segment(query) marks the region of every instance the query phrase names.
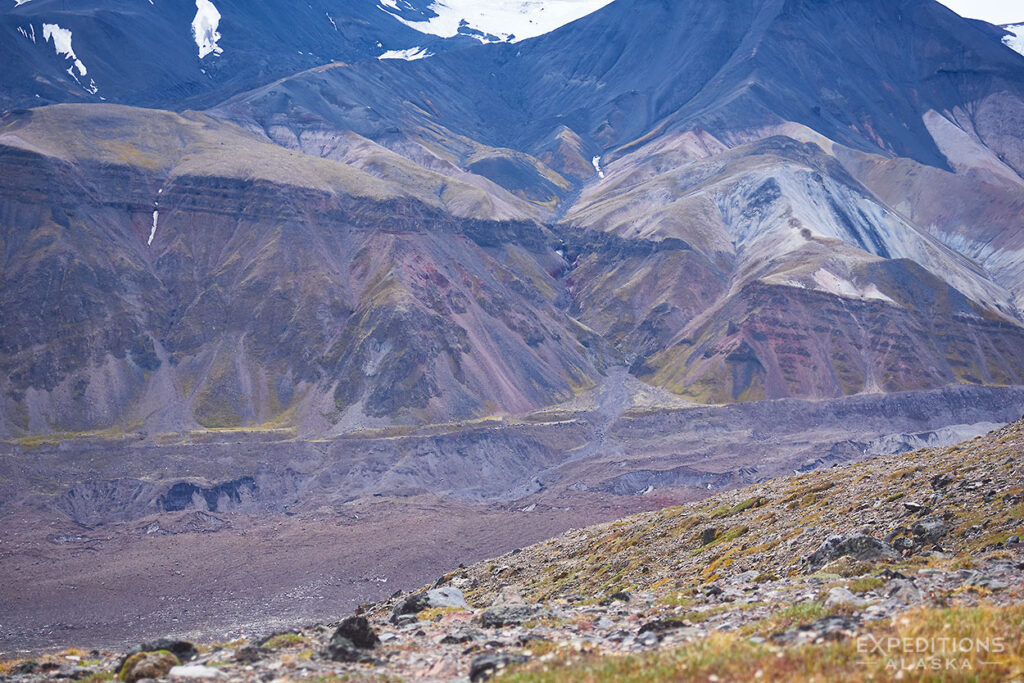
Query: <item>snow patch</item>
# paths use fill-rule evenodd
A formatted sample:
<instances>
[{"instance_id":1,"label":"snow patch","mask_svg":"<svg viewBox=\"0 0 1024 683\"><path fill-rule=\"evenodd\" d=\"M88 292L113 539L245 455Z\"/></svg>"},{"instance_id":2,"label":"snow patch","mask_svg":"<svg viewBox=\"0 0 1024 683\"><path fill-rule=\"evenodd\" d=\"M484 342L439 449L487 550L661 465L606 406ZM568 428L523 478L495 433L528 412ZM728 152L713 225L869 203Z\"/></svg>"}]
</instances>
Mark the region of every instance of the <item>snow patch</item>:
<instances>
[{"instance_id":1,"label":"snow patch","mask_svg":"<svg viewBox=\"0 0 1024 683\"><path fill-rule=\"evenodd\" d=\"M413 61L433 56L426 48L418 47L414 47L402 50L390 50L385 52L378 57L379 60L399 59L409 61Z\"/></svg>"},{"instance_id":2,"label":"snow patch","mask_svg":"<svg viewBox=\"0 0 1024 683\"><path fill-rule=\"evenodd\" d=\"M1010 25L1002 27L1009 33L1002 40L1003 44L1024 56L1024 24L1018 24L1016 25Z\"/></svg>"},{"instance_id":3,"label":"snow patch","mask_svg":"<svg viewBox=\"0 0 1024 683\"><path fill-rule=\"evenodd\" d=\"M425 20L410 20L401 16L403 0L379 0L379 7L406 25L420 32L448 38L461 34L470 35L483 42L493 42L496 37L499 41L516 42L550 32L562 26L592 13L608 4L613 0L491 0L485 3L478 0L433 0L428 9L438 16Z\"/></svg>"},{"instance_id":4,"label":"snow patch","mask_svg":"<svg viewBox=\"0 0 1024 683\"><path fill-rule=\"evenodd\" d=\"M599 178L604 180L605 174L601 167L601 156L596 156L592 158L592 163Z\"/></svg>"},{"instance_id":5,"label":"snow patch","mask_svg":"<svg viewBox=\"0 0 1024 683\"><path fill-rule=\"evenodd\" d=\"M221 37L217 29L221 18L221 14L210 0L196 0L197 12L192 23L193 36L197 46L199 58L202 59L211 54L219 55L223 53L223 49L217 44Z\"/></svg>"},{"instance_id":6,"label":"snow patch","mask_svg":"<svg viewBox=\"0 0 1024 683\"><path fill-rule=\"evenodd\" d=\"M80 85L92 94L96 94L98 90L92 78L88 85L83 84L79 77L85 77L88 71L85 65L77 56L72 46L72 31L55 24L49 24L43 23L43 36L45 42L52 42L58 55L63 55L66 60L72 60L72 65L67 69L67 73ZM34 41L34 28L32 35Z\"/></svg>"},{"instance_id":7,"label":"snow patch","mask_svg":"<svg viewBox=\"0 0 1024 683\"><path fill-rule=\"evenodd\" d=\"M27 3L31 1L32 0L14 0L15 6L16 7L20 6Z\"/></svg>"},{"instance_id":8,"label":"snow patch","mask_svg":"<svg viewBox=\"0 0 1024 683\"><path fill-rule=\"evenodd\" d=\"M150 234L147 243L148 246L151 246L154 240L156 233L158 225L158 219L159 211L154 209L153 216L153 220Z\"/></svg>"},{"instance_id":9,"label":"snow patch","mask_svg":"<svg viewBox=\"0 0 1024 683\"><path fill-rule=\"evenodd\" d=\"M49 24L43 23L43 30L44 40L48 42L52 40L55 49L58 54L64 55L66 59L74 60L74 66L78 71L81 76L87 75L87 70L84 64L77 57L72 47L72 34L71 30L63 28L56 24Z\"/></svg>"}]
</instances>

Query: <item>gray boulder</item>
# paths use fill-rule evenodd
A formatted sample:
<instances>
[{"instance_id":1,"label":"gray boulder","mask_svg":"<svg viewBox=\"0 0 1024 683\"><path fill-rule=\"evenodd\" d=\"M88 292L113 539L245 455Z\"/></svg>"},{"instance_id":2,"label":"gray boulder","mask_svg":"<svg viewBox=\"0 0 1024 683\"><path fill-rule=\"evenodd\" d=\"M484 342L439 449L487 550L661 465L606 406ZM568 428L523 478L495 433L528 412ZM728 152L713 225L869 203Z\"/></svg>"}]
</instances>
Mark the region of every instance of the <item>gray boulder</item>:
<instances>
[{"instance_id":1,"label":"gray boulder","mask_svg":"<svg viewBox=\"0 0 1024 683\"><path fill-rule=\"evenodd\" d=\"M863 562L883 561L893 561L901 559L901 555L889 544L880 539L871 536L863 535L845 536L835 535L826 539L819 549L804 560L809 574L818 570L833 560L847 556Z\"/></svg>"},{"instance_id":2,"label":"gray boulder","mask_svg":"<svg viewBox=\"0 0 1024 683\"><path fill-rule=\"evenodd\" d=\"M918 522L911 527L911 531L919 544L923 545L927 543L936 543L947 534L949 529L947 525L942 519L931 517L922 520Z\"/></svg>"},{"instance_id":3,"label":"gray boulder","mask_svg":"<svg viewBox=\"0 0 1024 683\"><path fill-rule=\"evenodd\" d=\"M391 620L392 624L398 624L402 617L406 615L414 615L425 609L438 608L457 608L468 609L468 605L462 592L454 587L433 588L425 593L411 595L398 603L392 613Z\"/></svg>"}]
</instances>

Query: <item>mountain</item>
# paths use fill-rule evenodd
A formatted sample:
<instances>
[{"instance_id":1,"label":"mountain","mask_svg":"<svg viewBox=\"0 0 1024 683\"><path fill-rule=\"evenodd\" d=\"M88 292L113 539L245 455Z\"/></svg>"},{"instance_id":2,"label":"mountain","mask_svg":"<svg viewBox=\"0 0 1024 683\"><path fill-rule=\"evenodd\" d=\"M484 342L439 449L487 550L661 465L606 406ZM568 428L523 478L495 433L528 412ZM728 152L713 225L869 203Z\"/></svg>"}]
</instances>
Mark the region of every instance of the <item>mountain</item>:
<instances>
[{"instance_id":1,"label":"mountain","mask_svg":"<svg viewBox=\"0 0 1024 683\"><path fill-rule=\"evenodd\" d=\"M205 679L279 676L282 669L307 678L376 677L394 679L553 681L669 681L684 675L699 680L932 680L939 669L949 678L1009 680L1021 671L1024 564L1021 479L1024 424L1019 422L966 443L768 481L700 501L581 529L468 566L453 564L430 585L358 608L354 617L335 607L330 624L269 626L218 633L216 643L197 647L180 636L197 626L195 616L175 626L178 637L140 642L133 650L95 651L86 659L77 649L3 662L1 672L43 681L120 674L124 681L146 676ZM108 594L119 600L124 589L112 586Z\"/></svg>"},{"instance_id":2,"label":"mountain","mask_svg":"<svg viewBox=\"0 0 1024 683\"><path fill-rule=\"evenodd\" d=\"M572 315L609 338L641 378L699 400L827 395L939 385L949 381L1016 382L1019 371L1021 170L1024 166L1017 122L1024 111L1024 66L1018 56L991 41L988 31L933 2L730 2L711 5L621 0L551 34L518 44L478 47L408 64L360 64L303 74L235 98L210 111L290 148L331 157L331 136L351 130L417 162L484 176L549 212L548 222L686 247L707 266L688 271L685 284L659 274L660 297L645 285L643 302L632 297L644 274L619 271L632 290L581 291ZM951 337L991 339L980 356L959 343L937 349L925 331L935 319L971 322ZM819 332L774 335L820 307L818 294L838 295L846 312L820 321ZM950 305L929 300L927 313L903 298L908 292L940 290L934 277L952 287ZM696 286L700 292L683 310L666 290ZM621 300L630 317L601 310ZM771 321L751 320L756 310L772 310Z\"/></svg>"},{"instance_id":3,"label":"mountain","mask_svg":"<svg viewBox=\"0 0 1024 683\"><path fill-rule=\"evenodd\" d=\"M7 109L56 102L111 102L178 109L204 102L210 103L301 70L333 62L354 61L398 54L404 51L438 52L478 41L469 36L454 36L449 41L412 29L375 0L320 0L292 5L264 1L255 3L232 0L198 0L193 4L185 2L117 2L109 0L89 0L69 8L60 0L32 0L5 7L0 13L1 57L6 65L0 108ZM429 1L405 4L422 14L431 14Z\"/></svg>"},{"instance_id":4,"label":"mountain","mask_svg":"<svg viewBox=\"0 0 1024 683\"><path fill-rule=\"evenodd\" d=\"M1022 415L1024 397L1024 58L1001 43L1001 28L962 19L932 0L519 1L238 3L64 3L31 0L5 7L0 155L0 540L3 625L0 641L12 648L46 648L58 627L119 648L130 635L159 636L186 619L205 635L240 624L277 627L331 616L449 570L578 528L767 482L769 478L978 437ZM985 476L963 504L989 492ZM915 491L913 504L939 504ZM110 601L111 584L130 597Z\"/></svg>"},{"instance_id":5,"label":"mountain","mask_svg":"<svg viewBox=\"0 0 1024 683\"><path fill-rule=\"evenodd\" d=\"M337 62L352 62L367 59L414 59L483 42L521 39L545 33L595 10L610 0L519 0L496 3L438 3L431 0L321 0L292 5L267 1L197 0L195 4L176 2L119 2L96 0L76 3L71 10L60 0L17 0L0 11L1 57L5 64L4 88L0 95L0 110L58 102L109 102L176 109L216 103L228 96L310 68Z\"/></svg>"},{"instance_id":6,"label":"mountain","mask_svg":"<svg viewBox=\"0 0 1024 683\"><path fill-rule=\"evenodd\" d=\"M393 424L409 425L523 414L562 402L602 382L608 367L626 366L637 379L690 400L707 403L937 389L952 384L1016 385L1024 378L1023 141L1024 59L990 40L989 31L928 0L833 2L741 0L713 4L620 0L553 32L525 41L479 44L414 61L369 59L321 65L232 97L201 114L79 104L11 112L0 123L8 282L3 292L3 434L105 430L288 427L319 436ZM406 32L413 7L363 9ZM245 59L244 47L229 41L226 22L218 60ZM219 12L257 22L265 15L222 5ZM198 45L180 31L167 33L193 53ZM293 18L306 27L329 25L304 13ZM48 3L35 0L15 10L48 12Z\"/></svg>"}]
</instances>

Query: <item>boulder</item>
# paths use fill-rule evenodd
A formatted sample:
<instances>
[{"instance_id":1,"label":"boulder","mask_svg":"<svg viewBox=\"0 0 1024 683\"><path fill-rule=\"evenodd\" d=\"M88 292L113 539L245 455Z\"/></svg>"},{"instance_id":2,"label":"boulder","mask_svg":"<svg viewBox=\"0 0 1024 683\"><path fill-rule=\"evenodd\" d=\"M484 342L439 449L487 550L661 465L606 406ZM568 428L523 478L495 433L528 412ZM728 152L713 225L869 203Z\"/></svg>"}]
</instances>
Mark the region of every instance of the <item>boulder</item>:
<instances>
[{"instance_id":1,"label":"boulder","mask_svg":"<svg viewBox=\"0 0 1024 683\"><path fill-rule=\"evenodd\" d=\"M452 587L442 587L429 590L426 595L429 604L429 608L443 608L468 609L469 606L462 592L456 588Z\"/></svg>"},{"instance_id":2,"label":"boulder","mask_svg":"<svg viewBox=\"0 0 1024 683\"><path fill-rule=\"evenodd\" d=\"M198 648L191 642L169 638L163 638L142 643L131 650L121 660L118 665L118 671L123 670L125 664L129 658L138 653L148 653L162 651L170 652L181 662L190 661L199 655Z\"/></svg>"},{"instance_id":3,"label":"boulder","mask_svg":"<svg viewBox=\"0 0 1024 683\"><path fill-rule=\"evenodd\" d=\"M844 587L834 587L830 589L824 604L825 609L841 605L851 605L857 607L863 606L864 602L860 599L848 589Z\"/></svg>"},{"instance_id":4,"label":"boulder","mask_svg":"<svg viewBox=\"0 0 1024 683\"><path fill-rule=\"evenodd\" d=\"M376 633L372 628L366 618L361 616L354 616L345 619L340 624L333 635L332 640L339 637L347 639L357 647L363 649L373 649L379 645L380 641Z\"/></svg>"},{"instance_id":5,"label":"boulder","mask_svg":"<svg viewBox=\"0 0 1024 683\"><path fill-rule=\"evenodd\" d=\"M889 597L898 599L909 605L919 603L922 599L922 594L913 581L906 578L895 578L889 582L888 589L888 595Z\"/></svg>"},{"instance_id":6,"label":"boulder","mask_svg":"<svg viewBox=\"0 0 1024 683\"><path fill-rule=\"evenodd\" d=\"M426 609L437 608L447 608L468 609L469 607L462 592L455 587L444 587L429 590L425 593L410 595L396 605L392 613L391 622L395 624L399 624L399 618L405 615L414 615Z\"/></svg>"},{"instance_id":7,"label":"boulder","mask_svg":"<svg viewBox=\"0 0 1024 683\"><path fill-rule=\"evenodd\" d=\"M929 543L935 544L948 533L949 527L942 519L931 517L922 520L914 524L911 528L915 541L922 545Z\"/></svg>"},{"instance_id":8,"label":"boulder","mask_svg":"<svg viewBox=\"0 0 1024 683\"><path fill-rule=\"evenodd\" d=\"M837 535L828 537L819 548L804 561L806 565L808 573L813 573L832 561L841 557L848 556L863 562L886 561L893 561L901 559L901 555L889 544L875 537L866 535L842 536Z\"/></svg>"},{"instance_id":9,"label":"boulder","mask_svg":"<svg viewBox=\"0 0 1024 683\"><path fill-rule=\"evenodd\" d=\"M374 658L368 653L380 643L379 638L370 626L366 618L361 616L354 616L346 619L340 624L331 638L327 646L321 653L324 658L339 662L373 662Z\"/></svg>"},{"instance_id":10,"label":"boulder","mask_svg":"<svg viewBox=\"0 0 1024 683\"><path fill-rule=\"evenodd\" d=\"M180 664L179 659L169 651L164 650L152 652L138 652L128 657L121 668L119 678L126 683L132 683L144 679L157 679L166 676L172 669Z\"/></svg>"}]
</instances>

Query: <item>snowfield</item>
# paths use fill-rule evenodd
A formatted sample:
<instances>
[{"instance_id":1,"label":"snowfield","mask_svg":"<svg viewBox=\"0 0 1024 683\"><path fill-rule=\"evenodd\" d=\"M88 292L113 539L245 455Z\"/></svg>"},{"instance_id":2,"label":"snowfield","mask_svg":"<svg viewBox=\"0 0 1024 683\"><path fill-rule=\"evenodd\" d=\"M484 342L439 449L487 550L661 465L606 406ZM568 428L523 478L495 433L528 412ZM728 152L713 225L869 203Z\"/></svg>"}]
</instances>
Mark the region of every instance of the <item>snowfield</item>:
<instances>
[{"instance_id":1,"label":"snowfield","mask_svg":"<svg viewBox=\"0 0 1024 683\"><path fill-rule=\"evenodd\" d=\"M448 38L457 35L465 21L465 27L486 34L474 36L483 42L493 42L495 37L502 41L516 42L550 32L564 25L583 17L609 4L613 0L491 0L484 2L477 0L435 0L429 7L437 16L425 21L411 21L400 16L402 0L380 0L381 9L390 13L407 25L421 32Z\"/></svg>"},{"instance_id":2,"label":"snowfield","mask_svg":"<svg viewBox=\"0 0 1024 683\"><path fill-rule=\"evenodd\" d=\"M1004 29L1010 33L1003 38L1003 43L1020 54L1024 55L1024 24L1011 25L1004 26Z\"/></svg>"}]
</instances>

